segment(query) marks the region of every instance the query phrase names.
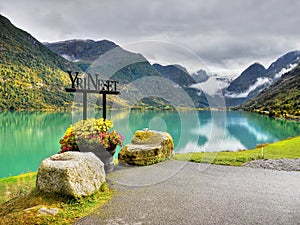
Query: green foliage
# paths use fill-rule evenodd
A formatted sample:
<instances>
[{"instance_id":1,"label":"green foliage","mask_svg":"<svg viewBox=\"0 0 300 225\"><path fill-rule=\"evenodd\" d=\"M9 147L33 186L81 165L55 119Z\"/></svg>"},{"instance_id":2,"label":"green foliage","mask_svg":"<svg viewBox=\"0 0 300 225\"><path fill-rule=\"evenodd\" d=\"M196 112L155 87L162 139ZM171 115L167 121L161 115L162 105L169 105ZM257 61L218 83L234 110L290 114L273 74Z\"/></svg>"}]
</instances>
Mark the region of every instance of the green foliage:
<instances>
[{"instance_id":1,"label":"green foliage","mask_svg":"<svg viewBox=\"0 0 300 225\"><path fill-rule=\"evenodd\" d=\"M13 26L10 21L0 15L0 27L1 25L0 35L0 110L19 110L56 108L59 107L63 109L68 106L72 99L71 95L65 92L64 87L69 86L69 80L68 76L64 71L77 68L68 61L52 52L34 38L29 34Z\"/></svg>"},{"instance_id":2,"label":"green foliage","mask_svg":"<svg viewBox=\"0 0 300 225\"><path fill-rule=\"evenodd\" d=\"M134 107L138 108L140 107L144 109L159 109L157 110L164 109L176 109L168 101L162 98L158 97L146 97L140 100L135 103Z\"/></svg>"}]
</instances>

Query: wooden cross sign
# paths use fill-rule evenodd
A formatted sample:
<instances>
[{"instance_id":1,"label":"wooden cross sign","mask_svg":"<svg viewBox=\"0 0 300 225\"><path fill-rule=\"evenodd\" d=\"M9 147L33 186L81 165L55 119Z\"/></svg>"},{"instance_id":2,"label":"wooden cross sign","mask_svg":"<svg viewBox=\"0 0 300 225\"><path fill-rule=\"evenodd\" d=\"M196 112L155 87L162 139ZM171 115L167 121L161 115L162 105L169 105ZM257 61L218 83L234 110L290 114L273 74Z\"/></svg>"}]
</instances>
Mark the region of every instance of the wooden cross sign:
<instances>
[{"instance_id":1,"label":"wooden cross sign","mask_svg":"<svg viewBox=\"0 0 300 225\"><path fill-rule=\"evenodd\" d=\"M117 85L118 81L110 80L104 80L98 79L99 75L100 74L96 74L93 76L89 74L88 72L86 77L79 77L79 72L75 72L74 77L72 71L67 71L72 84L72 88L65 88L66 92L76 92L83 93L83 120L87 120L87 93L102 94L103 96L103 118L106 119L106 94L111 94L116 95L120 93L117 90Z\"/></svg>"}]
</instances>

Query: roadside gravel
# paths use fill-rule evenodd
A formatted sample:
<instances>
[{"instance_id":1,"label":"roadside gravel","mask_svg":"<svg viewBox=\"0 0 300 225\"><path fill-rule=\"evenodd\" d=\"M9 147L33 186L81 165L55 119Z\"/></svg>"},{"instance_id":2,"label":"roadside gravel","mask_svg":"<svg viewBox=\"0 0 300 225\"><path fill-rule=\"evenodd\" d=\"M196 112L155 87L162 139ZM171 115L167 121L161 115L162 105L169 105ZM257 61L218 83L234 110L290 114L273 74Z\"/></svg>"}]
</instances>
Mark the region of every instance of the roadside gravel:
<instances>
[{"instance_id":1,"label":"roadside gravel","mask_svg":"<svg viewBox=\"0 0 300 225\"><path fill-rule=\"evenodd\" d=\"M93 214L74 222L78 225L83 224L94 225L98 224L121 225L127 224L131 225L152 224L150 225L188 224L299 224L300 218L300 173L256 168L221 166L169 160L155 165L146 167L118 168L106 177L112 188L118 190L113 199Z\"/></svg>"},{"instance_id":2,"label":"roadside gravel","mask_svg":"<svg viewBox=\"0 0 300 225\"><path fill-rule=\"evenodd\" d=\"M256 168L260 168L276 170L293 171L300 171L300 158L296 159L288 159L285 158L281 159L270 159L256 160L245 163L243 166L247 167Z\"/></svg>"}]
</instances>

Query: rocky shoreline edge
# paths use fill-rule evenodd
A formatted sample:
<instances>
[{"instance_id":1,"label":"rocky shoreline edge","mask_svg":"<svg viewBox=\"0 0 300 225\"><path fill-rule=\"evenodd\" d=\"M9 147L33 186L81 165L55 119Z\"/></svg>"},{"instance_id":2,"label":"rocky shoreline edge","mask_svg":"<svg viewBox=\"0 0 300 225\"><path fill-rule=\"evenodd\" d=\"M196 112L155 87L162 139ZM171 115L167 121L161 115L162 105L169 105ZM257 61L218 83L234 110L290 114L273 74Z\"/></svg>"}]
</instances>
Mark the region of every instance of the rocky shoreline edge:
<instances>
[{"instance_id":1,"label":"rocky shoreline edge","mask_svg":"<svg viewBox=\"0 0 300 225\"><path fill-rule=\"evenodd\" d=\"M291 159L284 158L280 159L264 159L251 161L244 164L243 165L244 167L259 168L270 169L274 170L289 171L300 171L300 158L295 159Z\"/></svg>"}]
</instances>

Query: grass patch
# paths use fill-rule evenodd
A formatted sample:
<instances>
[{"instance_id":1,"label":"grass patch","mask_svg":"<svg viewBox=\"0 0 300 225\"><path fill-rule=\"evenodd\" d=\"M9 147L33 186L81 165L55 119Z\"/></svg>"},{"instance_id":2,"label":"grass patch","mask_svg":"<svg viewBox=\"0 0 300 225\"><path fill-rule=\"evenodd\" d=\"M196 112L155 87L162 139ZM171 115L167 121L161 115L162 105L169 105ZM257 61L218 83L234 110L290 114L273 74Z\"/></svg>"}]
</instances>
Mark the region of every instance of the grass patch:
<instances>
[{"instance_id":1,"label":"grass patch","mask_svg":"<svg viewBox=\"0 0 300 225\"><path fill-rule=\"evenodd\" d=\"M75 220L83 217L91 213L96 209L100 207L108 201L112 197L113 193L104 182L99 191L93 195L87 197L77 198L76 199L56 194L48 194L39 192L35 187L36 172L13 177L0 179L0 192L1 196L0 213L0 225L5 224L70 224ZM38 213L38 210L43 207L48 209L55 208L59 209L59 213L55 215L42 215Z\"/></svg>"},{"instance_id":2,"label":"grass patch","mask_svg":"<svg viewBox=\"0 0 300 225\"><path fill-rule=\"evenodd\" d=\"M267 159L290 158L300 158L300 136L284 140L271 144L266 144L258 146L256 148L249 150L243 150L234 152L230 151L222 152L201 152L197 153L177 154L173 158L177 160L182 160L200 163L208 163L222 165L240 166L244 163L250 161L260 159Z\"/></svg>"},{"instance_id":3,"label":"grass patch","mask_svg":"<svg viewBox=\"0 0 300 225\"><path fill-rule=\"evenodd\" d=\"M5 178L1 178L0 181L0 204L11 199L20 195L28 194L35 186L36 174L36 172L31 172L29 173L11 177Z\"/></svg>"}]
</instances>

